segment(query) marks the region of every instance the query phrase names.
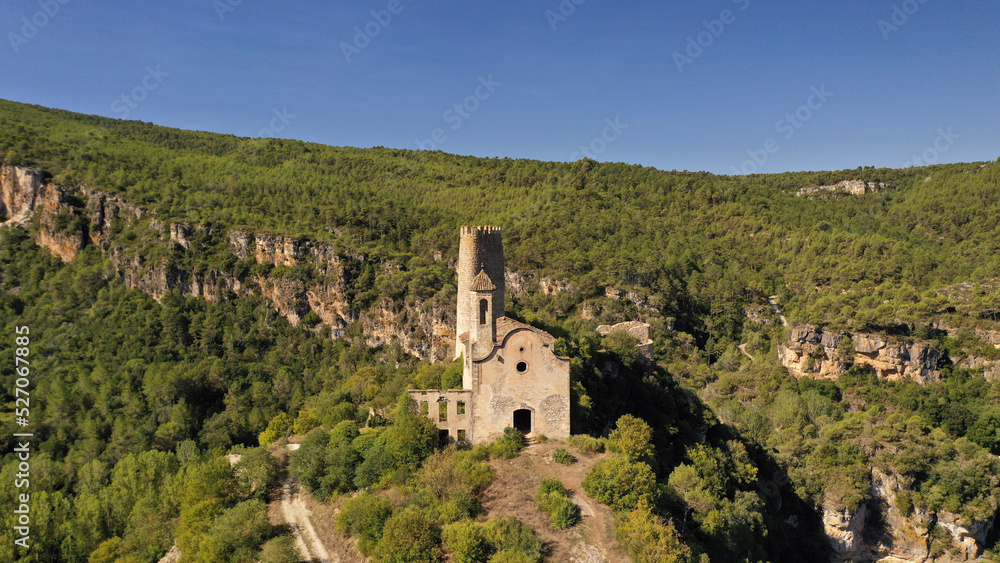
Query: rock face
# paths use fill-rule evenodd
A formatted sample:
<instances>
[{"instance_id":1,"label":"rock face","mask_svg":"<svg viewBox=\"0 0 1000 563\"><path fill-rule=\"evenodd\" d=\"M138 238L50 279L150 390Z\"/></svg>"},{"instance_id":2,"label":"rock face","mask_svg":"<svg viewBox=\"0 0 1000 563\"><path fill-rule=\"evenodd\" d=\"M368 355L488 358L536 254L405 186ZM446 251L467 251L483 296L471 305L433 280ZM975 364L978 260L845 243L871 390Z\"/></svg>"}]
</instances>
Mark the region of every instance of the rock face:
<instances>
[{"instance_id":1,"label":"rock face","mask_svg":"<svg viewBox=\"0 0 1000 563\"><path fill-rule=\"evenodd\" d=\"M44 188L41 200L42 210L40 221L40 228L35 241L40 245L47 248L59 257L63 262L69 262L86 244L84 229L80 226L82 222L78 221L81 216L63 189L50 184Z\"/></svg>"},{"instance_id":2,"label":"rock face","mask_svg":"<svg viewBox=\"0 0 1000 563\"><path fill-rule=\"evenodd\" d=\"M866 523L867 513L867 506L863 504L854 510L824 506L823 513L824 528L835 554L839 558L854 558L861 552L864 546L863 541L863 534Z\"/></svg>"},{"instance_id":3,"label":"rock face","mask_svg":"<svg viewBox=\"0 0 1000 563\"><path fill-rule=\"evenodd\" d=\"M38 201L42 194L43 182L43 176L40 171L10 166L0 166L0 215L6 216L7 220L20 223L24 221L35 208Z\"/></svg>"},{"instance_id":4,"label":"rock face","mask_svg":"<svg viewBox=\"0 0 1000 563\"><path fill-rule=\"evenodd\" d=\"M603 337L615 331L624 331L639 340L637 346L640 355L648 361L653 361L654 343L651 337L651 328L649 324L637 321L629 321L613 325L599 325L596 330L597 334Z\"/></svg>"},{"instance_id":5,"label":"rock face","mask_svg":"<svg viewBox=\"0 0 1000 563\"><path fill-rule=\"evenodd\" d=\"M547 296L553 296L565 292L576 292L576 287L572 284L565 281L558 281L544 276L537 279L533 274L507 270L504 275L506 288L512 296L519 297L536 293L540 293Z\"/></svg>"},{"instance_id":6,"label":"rock face","mask_svg":"<svg viewBox=\"0 0 1000 563\"><path fill-rule=\"evenodd\" d=\"M925 342L904 342L894 343L881 336L861 333L848 334L836 333L825 333L813 326L804 326L792 330L789 341L780 345L778 349L779 360L796 377L809 377L823 379L835 379L852 365L871 366L879 376L891 380L911 379L920 383L926 383L939 380L941 375L936 366L943 355Z\"/></svg>"},{"instance_id":7,"label":"rock face","mask_svg":"<svg viewBox=\"0 0 1000 563\"><path fill-rule=\"evenodd\" d=\"M857 196L878 191L890 187L886 184L882 183L865 182L860 180L846 180L833 185L807 187L800 189L795 195L799 197L806 197L812 199L818 199L834 193L843 193Z\"/></svg>"},{"instance_id":8,"label":"rock face","mask_svg":"<svg viewBox=\"0 0 1000 563\"><path fill-rule=\"evenodd\" d=\"M447 304L422 303L418 310L401 303L384 302L363 313L352 310L347 291L348 276L345 259L364 263L363 256L346 255L333 247L287 237L236 230L217 234L203 226L180 223L164 224L155 217L148 217L138 208L114 196L87 187L71 190L45 183L41 171L5 166L0 167L0 210L10 223L25 224L36 210L40 225L35 235L36 242L68 263L86 246L95 246L109 259L111 270L107 275L120 279L128 288L143 291L159 301L170 290L178 290L184 295L216 301L237 295L258 295L268 299L282 316L295 325L313 312L322 326L330 327L332 338L344 337L348 323L359 322L369 346L398 341L405 352L424 358L444 359L454 346L454 313L450 297ZM188 271L174 267L169 259L147 259L147 253L127 248L114 239L117 232L152 229L154 243L170 254L172 246L182 252L201 253L198 239L223 235L234 258L245 263L290 268L301 265L310 267L309 282L292 276L245 273L241 275L219 269ZM557 292L564 287L545 278L538 284L546 293ZM396 266L386 263L382 269L391 270Z\"/></svg>"},{"instance_id":9,"label":"rock face","mask_svg":"<svg viewBox=\"0 0 1000 563\"><path fill-rule=\"evenodd\" d=\"M951 535L951 545L945 554L932 560L941 563L953 563L976 560L982 554L987 536L992 530L994 520L969 522L957 515L943 511L939 513L917 508L905 516L898 508L897 495L906 488L902 479L874 466L871 471L872 483L871 495L867 503L863 503L853 511L831 504L823 506L825 531L834 551L836 560L861 562L890 561L901 563L923 563L930 560L931 530L938 525ZM880 513L873 517L872 509Z\"/></svg>"}]
</instances>

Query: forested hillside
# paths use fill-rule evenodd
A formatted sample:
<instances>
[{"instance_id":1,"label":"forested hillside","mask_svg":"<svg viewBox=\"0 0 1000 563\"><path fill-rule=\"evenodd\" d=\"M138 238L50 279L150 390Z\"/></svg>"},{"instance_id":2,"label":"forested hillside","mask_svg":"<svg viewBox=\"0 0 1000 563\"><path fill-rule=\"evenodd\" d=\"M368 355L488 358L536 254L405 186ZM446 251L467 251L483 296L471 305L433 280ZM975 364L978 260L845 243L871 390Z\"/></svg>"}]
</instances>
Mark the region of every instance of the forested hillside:
<instances>
[{"instance_id":1,"label":"forested hillside","mask_svg":"<svg viewBox=\"0 0 1000 563\"><path fill-rule=\"evenodd\" d=\"M437 444L434 428L401 400L406 389L460 387L457 367L437 360L449 335L434 327L453 326L454 271L460 225L491 224L503 227L509 282L508 314L548 330L572 361L574 434L585 435L568 447L604 456L584 483L587 494L617 510L618 544L636 560L803 561L827 555L974 558L994 543L1000 488L1000 323L1000 236L1000 162L729 177L593 162L551 163L384 149L361 149L183 131L0 101L0 166L36 169L60 194L22 222L0 226L0 372L4 398L3 481L14 482L15 326L31 328L33 551L21 553L14 544L12 510L6 510L0 559L16 561L155 561L175 543L189 560L282 561L292 546L287 530L268 524L264 503L281 470L265 447L292 435L307 436L289 469L321 500L363 490L343 514L342 530L379 561L397 561L403 546L425 546L413 561L449 555L471 561L536 561L545 554L522 524L494 520L477 505L482 490L492 479L487 460L516 455L519 443L462 450ZM637 319L653 325L656 361L645 363L620 333L598 338L594 327ZM914 346L927 351L920 382L883 368L883 348L908 363ZM877 187L859 194L809 189L857 179ZM15 507L15 489L5 485L2 506ZM261 254L265 239L287 250ZM789 349L796 350L794 377L786 368ZM233 467L225 454L244 455Z\"/></svg>"}]
</instances>

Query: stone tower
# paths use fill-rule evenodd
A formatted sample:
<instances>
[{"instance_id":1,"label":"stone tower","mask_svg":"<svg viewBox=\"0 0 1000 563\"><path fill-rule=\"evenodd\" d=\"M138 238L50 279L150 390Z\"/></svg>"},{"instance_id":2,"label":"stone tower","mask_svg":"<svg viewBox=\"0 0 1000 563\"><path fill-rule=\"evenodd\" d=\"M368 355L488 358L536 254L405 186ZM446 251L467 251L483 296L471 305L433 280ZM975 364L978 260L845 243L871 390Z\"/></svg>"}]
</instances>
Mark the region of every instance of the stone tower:
<instances>
[{"instance_id":1,"label":"stone tower","mask_svg":"<svg viewBox=\"0 0 1000 563\"><path fill-rule=\"evenodd\" d=\"M461 231L457 278L458 286L456 335L460 341L462 335L467 333L473 341L480 340L480 327L486 326L490 328L491 335L483 335L492 346L493 330L498 319L504 316L505 267L501 231L500 227L484 226L462 226ZM456 345L456 359L463 351L461 345Z\"/></svg>"},{"instance_id":2,"label":"stone tower","mask_svg":"<svg viewBox=\"0 0 1000 563\"><path fill-rule=\"evenodd\" d=\"M433 420L443 439L482 444L495 440L511 426L529 437L543 435L562 440L570 435L570 360L555 354L556 339L545 331L505 316L504 299L505 280L501 229L494 227L461 227L459 260L457 270L458 286L456 332L456 356L464 353L462 389L409 390L410 396L420 404L420 410Z\"/></svg>"}]
</instances>

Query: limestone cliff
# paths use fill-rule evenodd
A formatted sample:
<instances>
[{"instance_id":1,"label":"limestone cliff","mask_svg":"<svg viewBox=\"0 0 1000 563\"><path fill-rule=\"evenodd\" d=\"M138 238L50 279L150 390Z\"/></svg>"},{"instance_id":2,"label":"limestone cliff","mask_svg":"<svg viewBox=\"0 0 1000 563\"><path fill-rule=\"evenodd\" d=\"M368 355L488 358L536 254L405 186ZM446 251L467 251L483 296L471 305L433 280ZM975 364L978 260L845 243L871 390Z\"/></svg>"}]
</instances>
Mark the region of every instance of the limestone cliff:
<instances>
[{"instance_id":1,"label":"limestone cliff","mask_svg":"<svg viewBox=\"0 0 1000 563\"><path fill-rule=\"evenodd\" d=\"M891 561L898 563L921 563L932 560L939 563L953 563L976 560L982 553L987 537L994 525L993 519L982 521L969 521L958 515L943 511L937 513L916 507L906 514L901 513L897 499L900 492L906 490L906 480L874 466L871 471L872 487L869 500L852 511L832 503L823 505L823 518L825 530L837 560L862 562ZM945 530L950 537L950 543L943 552L932 559L932 530L936 527Z\"/></svg>"},{"instance_id":2,"label":"limestone cliff","mask_svg":"<svg viewBox=\"0 0 1000 563\"><path fill-rule=\"evenodd\" d=\"M910 379L922 383L940 380L940 374L936 366L943 355L927 343L910 341L893 342L883 336L861 333L826 333L812 325L793 329L789 341L779 345L778 352L779 361L796 377L808 377L824 379L835 379L852 365L869 366L881 377L891 380Z\"/></svg>"},{"instance_id":3,"label":"limestone cliff","mask_svg":"<svg viewBox=\"0 0 1000 563\"><path fill-rule=\"evenodd\" d=\"M0 166L0 216L4 216L8 220L20 223L24 221L35 207L42 194L43 178L41 172L20 167L6 166Z\"/></svg>"},{"instance_id":4,"label":"limestone cliff","mask_svg":"<svg viewBox=\"0 0 1000 563\"><path fill-rule=\"evenodd\" d=\"M884 183L865 182L860 180L846 180L833 185L806 187L801 189L796 192L796 196L801 197L806 197L810 199L819 199L831 194L841 193L858 196L882 190L890 187Z\"/></svg>"},{"instance_id":5,"label":"limestone cliff","mask_svg":"<svg viewBox=\"0 0 1000 563\"><path fill-rule=\"evenodd\" d=\"M344 262L349 259L363 263L366 257L346 254L335 248L289 237L234 230L219 234L200 224L165 223L117 197L88 187L69 189L45 183L41 171L5 166L0 167L0 210L8 223L26 225L33 216L37 218L35 241L67 263L88 245L96 248L109 259L110 269L106 275L120 279L128 288L143 291L159 301L170 290L216 302L232 295L258 295L270 301L278 313L296 325L313 312L321 325L330 328L333 338L345 337L347 325L358 320L369 345L399 341L404 351L425 358L444 359L454 344L454 303L423 303L418 311L399 303L381 303L365 313L352 310L347 291L348 277ZM177 250L194 255L204 251L201 240L223 235L233 259L241 263L282 267L287 271L279 275L230 271L222 268L192 269L179 268L168 256ZM118 238L123 233L141 233L149 239L140 250ZM306 280L287 275L289 268L307 264L310 274Z\"/></svg>"}]
</instances>

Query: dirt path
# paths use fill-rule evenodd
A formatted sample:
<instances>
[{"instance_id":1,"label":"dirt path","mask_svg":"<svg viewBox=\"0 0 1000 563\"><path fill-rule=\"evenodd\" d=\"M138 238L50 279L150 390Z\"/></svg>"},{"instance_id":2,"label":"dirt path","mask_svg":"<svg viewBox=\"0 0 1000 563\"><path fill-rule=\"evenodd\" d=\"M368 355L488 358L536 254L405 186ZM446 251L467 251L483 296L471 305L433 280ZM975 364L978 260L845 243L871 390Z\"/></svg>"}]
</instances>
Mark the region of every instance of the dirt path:
<instances>
[{"instance_id":1,"label":"dirt path","mask_svg":"<svg viewBox=\"0 0 1000 563\"><path fill-rule=\"evenodd\" d=\"M276 502L272 503L272 515L285 523L290 527L303 560L312 563L340 563L339 558L331 556L319 537L314 526L311 512L307 506L301 487L297 480L286 474L282 486L282 495L280 504ZM298 449L299 444L287 444L287 453Z\"/></svg>"},{"instance_id":2,"label":"dirt path","mask_svg":"<svg viewBox=\"0 0 1000 563\"><path fill-rule=\"evenodd\" d=\"M531 445L519 456L512 460L492 460L491 464L496 474L496 480L483 492L482 503L488 519L506 516L516 516L536 530L550 550L545 561L583 563L624 563L630 561L618 548L614 537L613 514L609 508L588 497L582 489L582 481L589 469L600 458L582 455L574 449L557 442ZM552 527L548 517L538 509L534 498L542 479L547 477L559 478L570 492L572 498L581 508L582 518L580 523L568 530L557 530ZM552 451L560 447L565 448L578 457L578 461L568 466L556 463L551 458Z\"/></svg>"},{"instance_id":3,"label":"dirt path","mask_svg":"<svg viewBox=\"0 0 1000 563\"><path fill-rule=\"evenodd\" d=\"M782 311L778 302L778 296L775 295L768 298L769 303L781 321L783 326L788 326L788 322Z\"/></svg>"},{"instance_id":4,"label":"dirt path","mask_svg":"<svg viewBox=\"0 0 1000 563\"><path fill-rule=\"evenodd\" d=\"M754 357L747 352L746 349L747 343L743 343L738 347L741 353L747 357L752 361L754 360Z\"/></svg>"},{"instance_id":5,"label":"dirt path","mask_svg":"<svg viewBox=\"0 0 1000 563\"><path fill-rule=\"evenodd\" d=\"M316 532L312 524L310 511L306 507L301 494L299 483L293 478L288 476L283 486L283 495L281 505L284 518L291 528L299 549L307 561L314 563L340 563L337 559L331 558Z\"/></svg>"}]
</instances>

